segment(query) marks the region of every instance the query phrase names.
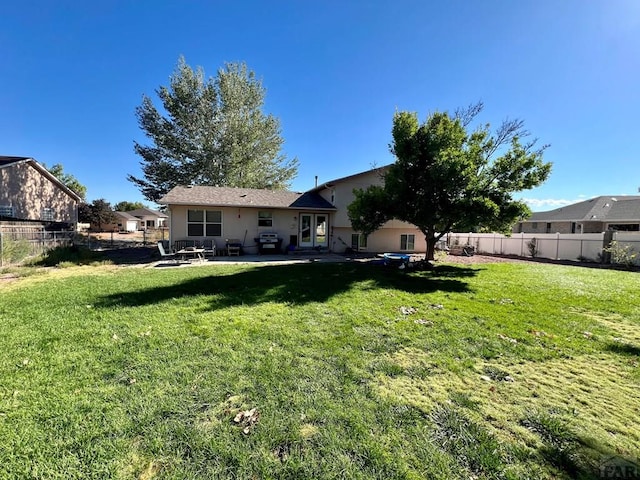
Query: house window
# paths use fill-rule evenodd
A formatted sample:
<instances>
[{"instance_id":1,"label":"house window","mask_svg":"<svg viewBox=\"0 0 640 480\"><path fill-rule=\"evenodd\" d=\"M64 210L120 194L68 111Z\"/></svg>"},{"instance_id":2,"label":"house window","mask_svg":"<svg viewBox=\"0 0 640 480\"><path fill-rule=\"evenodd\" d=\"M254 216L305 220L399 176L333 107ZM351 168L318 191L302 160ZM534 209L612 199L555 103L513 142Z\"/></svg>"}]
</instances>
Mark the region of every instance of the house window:
<instances>
[{"instance_id":1,"label":"house window","mask_svg":"<svg viewBox=\"0 0 640 480\"><path fill-rule=\"evenodd\" d=\"M222 212L215 210L188 210L187 219L187 236L197 236L218 237L222 236Z\"/></svg>"},{"instance_id":2,"label":"house window","mask_svg":"<svg viewBox=\"0 0 640 480\"><path fill-rule=\"evenodd\" d=\"M618 231L632 231L636 232L640 231L640 224L609 224L608 227L609 230Z\"/></svg>"},{"instance_id":3,"label":"house window","mask_svg":"<svg viewBox=\"0 0 640 480\"><path fill-rule=\"evenodd\" d=\"M546 233L551 233L551 223L547 223L546 226Z\"/></svg>"},{"instance_id":4,"label":"house window","mask_svg":"<svg viewBox=\"0 0 640 480\"><path fill-rule=\"evenodd\" d=\"M415 248L415 235L413 234L402 234L400 237L400 250L414 250Z\"/></svg>"},{"instance_id":5,"label":"house window","mask_svg":"<svg viewBox=\"0 0 640 480\"><path fill-rule=\"evenodd\" d=\"M367 248L367 238L368 237L363 234L358 233L354 233L351 237L351 248L355 251L363 250Z\"/></svg>"},{"instance_id":6,"label":"house window","mask_svg":"<svg viewBox=\"0 0 640 480\"><path fill-rule=\"evenodd\" d=\"M538 223L536 222L532 222L532 229L537 229L538 227Z\"/></svg>"},{"instance_id":7,"label":"house window","mask_svg":"<svg viewBox=\"0 0 640 480\"><path fill-rule=\"evenodd\" d=\"M9 205L0 205L0 217L4 216L5 217L12 217L14 216L13 207Z\"/></svg>"},{"instance_id":8,"label":"house window","mask_svg":"<svg viewBox=\"0 0 640 480\"><path fill-rule=\"evenodd\" d=\"M331 204L334 205L335 205L335 189L332 189L331 192Z\"/></svg>"},{"instance_id":9,"label":"house window","mask_svg":"<svg viewBox=\"0 0 640 480\"><path fill-rule=\"evenodd\" d=\"M155 228L155 221L153 220L147 220L146 223L146 227L149 228Z\"/></svg>"},{"instance_id":10,"label":"house window","mask_svg":"<svg viewBox=\"0 0 640 480\"><path fill-rule=\"evenodd\" d=\"M42 221L54 221L54 214L53 209L49 208L43 208L41 217Z\"/></svg>"},{"instance_id":11,"label":"house window","mask_svg":"<svg viewBox=\"0 0 640 480\"><path fill-rule=\"evenodd\" d=\"M273 225L273 212L267 211L259 211L258 214L258 226L261 227L272 227Z\"/></svg>"}]
</instances>

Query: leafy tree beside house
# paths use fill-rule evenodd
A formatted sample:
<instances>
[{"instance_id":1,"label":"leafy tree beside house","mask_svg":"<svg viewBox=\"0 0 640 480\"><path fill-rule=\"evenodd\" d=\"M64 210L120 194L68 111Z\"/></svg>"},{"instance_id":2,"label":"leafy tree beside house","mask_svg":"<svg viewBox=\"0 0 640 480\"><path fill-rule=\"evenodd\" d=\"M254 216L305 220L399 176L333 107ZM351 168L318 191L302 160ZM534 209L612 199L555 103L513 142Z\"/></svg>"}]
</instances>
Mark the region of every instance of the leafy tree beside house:
<instances>
[{"instance_id":1,"label":"leafy tree beside house","mask_svg":"<svg viewBox=\"0 0 640 480\"><path fill-rule=\"evenodd\" d=\"M63 164L55 164L50 168L43 164L44 167L67 187L74 192L83 199L85 198L87 189L85 185L81 184L76 177L63 171Z\"/></svg>"},{"instance_id":2,"label":"leafy tree beside house","mask_svg":"<svg viewBox=\"0 0 640 480\"><path fill-rule=\"evenodd\" d=\"M142 103L135 111L140 127L151 141L151 145L134 144L135 151L141 158L142 178L128 175L128 180L137 185L146 199L156 201L176 185L201 185L280 189L286 188L297 173L297 159L289 160L282 152L283 139L281 135L279 119L263 112L265 90L261 83L244 63L227 63L214 78L205 79L203 68L192 70L181 56L168 86L156 90L166 116L156 108L149 97L144 96Z\"/></svg>"},{"instance_id":3,"label":"leafy tree beside house","mask_svg":"<svg viewBox=\"0 0 640 480\"><path fill-rule=\"evenodd\" d=\"M102 230L102 225L105 224L115 223L116 217L110 204L104 199L96 199L91 204L83 203L78 206L78 214L79 222L84 223L89 223L98 227L98 230Z\"/></svg>"},{"instance_id":4,"label":"leafy tree beside house","mask_svg":"<svg viewBox=\"0 0 640 480\"><path fill-rule=\"evenodd\" d=\"M355 190L355 201L347 208L353 228L365 234L371 234L389 220L396 219L416 225L425 236L427 246L426 259L433 260L436 242L450 231L467 231L480 228L495 231L507 231L516 220L531 213L525 203L513 199L513 194L539 185L547 179L552 164L543 162L543 153L547 146L536 148L535 141L523 143L522 138L528 135L521 120L506 121L493 134L488 124L471 131L466 128L483 108L481 103L450 115L442 111L431 114L421 125L415 112L397 112L393 119L391 151L397 158L384 175L384 185Z\"/></svg>"}]
</instances>

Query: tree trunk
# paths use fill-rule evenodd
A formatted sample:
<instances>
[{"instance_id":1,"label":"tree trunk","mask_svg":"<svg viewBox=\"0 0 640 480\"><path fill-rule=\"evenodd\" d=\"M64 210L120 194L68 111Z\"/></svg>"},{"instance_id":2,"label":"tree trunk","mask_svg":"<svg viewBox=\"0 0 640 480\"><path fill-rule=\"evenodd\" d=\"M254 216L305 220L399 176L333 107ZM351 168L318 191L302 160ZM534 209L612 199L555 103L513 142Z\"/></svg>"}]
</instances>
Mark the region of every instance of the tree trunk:
<instances>
[{"instance_id":1,"label":"tree trunk","mask_svg":"<svg viewBox=\"0 0 640 480\"><path fill-rule=\"evenodd\" d=\"M426 260L430 261L434 261L435 251L435 246L437 241L434 235L432 234L427 234L426 236L425 234L426 246L426 252L425 256Z\"/></svg>"}]
</instances>

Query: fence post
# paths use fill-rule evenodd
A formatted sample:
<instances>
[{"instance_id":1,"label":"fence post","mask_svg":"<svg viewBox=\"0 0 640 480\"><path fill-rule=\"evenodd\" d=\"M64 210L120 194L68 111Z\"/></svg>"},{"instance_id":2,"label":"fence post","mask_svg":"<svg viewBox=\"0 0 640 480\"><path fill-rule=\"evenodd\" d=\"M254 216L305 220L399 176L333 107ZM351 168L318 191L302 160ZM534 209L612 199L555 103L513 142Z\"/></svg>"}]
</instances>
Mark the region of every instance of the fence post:
<instances>
[{"instance_id":1,"label":"fence post","mask_svg":"<svg viewBox=\"0 0 640 480\"><path fill-rule=\"evenodd\" d=\"M560 237L560 233L558 232L556 232L556 254L555 259L558 260L559 260L559 251Z\"/></svg>"},{"instance_id":2,"label":"fence post","mask_svg":"<svg viewBox=\"0 0 640 480\"><path fill-rule=\"evenodd\" d=\"M602 263L609 264L611 263L611 252L606 251L606 248L610 247L610 246L614 239L614 234L615 232L611 230L606 230L603 235L602 258Z\"/></svg>"}]
</instances>

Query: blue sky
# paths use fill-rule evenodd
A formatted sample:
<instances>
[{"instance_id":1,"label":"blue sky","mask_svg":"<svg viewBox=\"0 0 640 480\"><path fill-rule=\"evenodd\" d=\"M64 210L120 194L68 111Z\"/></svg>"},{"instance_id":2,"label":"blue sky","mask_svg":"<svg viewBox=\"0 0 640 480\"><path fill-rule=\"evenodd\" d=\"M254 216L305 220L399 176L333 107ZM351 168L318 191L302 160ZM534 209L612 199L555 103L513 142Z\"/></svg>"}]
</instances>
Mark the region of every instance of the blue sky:
<instances>
[{"instance_id":1,"label":"blue sky","mask_svg":"<svg viewBox=\"0 0 640 480\"><path fill-rule=\"evenodd\" d=\"M153 97L158 86L167 84L181 54L191 66L202 66L209 77L227 61L245 61L267 88L265 111L280 118L287 156L300 159L299 175L292 186L295 191L312 188L316 174L321 182L394 161L388 150L392 118L395 109L417 111L422 119L435 110L451 110L482 100L486 106L479 119L496 126L505 118L521 118L541 144L551 144L544 157L555 164L550 178L542 187L517 195L527 199L534 210L550 209L565 203L604 194L637 194L640 181L637 141L640 137L640 0L589 0L311 1L304 0L240 1L37 1L5 2L0 8L0 155L28 155L50 166L59 163L88 187L87 199L106 198L109 202L144 200L134 185L125 180L128 173L140 176L139 161L133 150L133 141L146 142L133 114L144 93Z\"/></svg>"}]
</instances>

